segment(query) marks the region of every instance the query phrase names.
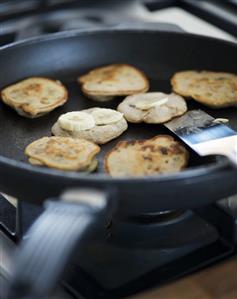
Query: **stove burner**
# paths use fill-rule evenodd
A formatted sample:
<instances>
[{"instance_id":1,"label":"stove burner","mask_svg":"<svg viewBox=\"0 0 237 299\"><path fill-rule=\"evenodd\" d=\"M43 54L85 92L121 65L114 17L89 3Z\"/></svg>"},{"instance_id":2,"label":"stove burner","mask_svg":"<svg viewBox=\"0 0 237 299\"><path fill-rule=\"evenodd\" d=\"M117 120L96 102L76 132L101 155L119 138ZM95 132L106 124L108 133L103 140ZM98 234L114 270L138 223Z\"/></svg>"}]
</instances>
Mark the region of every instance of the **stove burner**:
<instances>
[{"instance_id":1,"label":"stove burner","mask_svg":"<svg viewBox=\"0 0 237 299\"><path fill-rule=\"evenodd\" d=\"M124 227L124 234L128 228L130 233L122 237L127 240L123 244L114 242L113 237L96 239L98 232L92 237L86 241L75 260L70 267L68 276L64 278L64 282L67 288L76 295L82 294L87 298L121 298L142 290L154 284L158 285L168 280L176 278L182 275L186 272L194 271L198 267L208 262L214 251L219 258L232 252L232 248L226 243L221 241L215 228L193 213L186 215L192 218L192 225L184 221L184 226L182 231L176 230L176 226L181 224L182 222L172 225L177 236L182 238L182 235L193 235L193 240L189 239L187 243L182 245L181 243L171 246L165 246L171 244L173 236L169 235L168 230L172 230L171 226L166 229L153 231L153 247L149 239L150 235L146 237L141 227ZM140 244L135 239L135 235L140 239ZM146 226L148 233L149 225L144 225L144 231ZM163 242L167 238L170 242ZM119 237L114 235L114 239Z\"/></svg>"},{"instance_id":2,"label":"stove burner","mask_svg":"<svg viewBox=\"0 0 237 299\"><path fill-rule=\"evenodd\" d=\"M205 234L210 241L209 231L210 227L191 211L181 212L171 212L162 213L160 216L155 216L156 221L154 221L153 217L147 215L140 218L136 217L137 222L130 218L126 220L117 218L113 219L111 224L107 230L107 242L123 248L144 248L148 249L163 248L176 248L182 246L188 246L205 243ZM213 243L216 239L218 234L213 229L211 233ZM150 217L153 221L148 221ZM146 219L145 222L142 220Z\"/></svg>"}]
</instances>

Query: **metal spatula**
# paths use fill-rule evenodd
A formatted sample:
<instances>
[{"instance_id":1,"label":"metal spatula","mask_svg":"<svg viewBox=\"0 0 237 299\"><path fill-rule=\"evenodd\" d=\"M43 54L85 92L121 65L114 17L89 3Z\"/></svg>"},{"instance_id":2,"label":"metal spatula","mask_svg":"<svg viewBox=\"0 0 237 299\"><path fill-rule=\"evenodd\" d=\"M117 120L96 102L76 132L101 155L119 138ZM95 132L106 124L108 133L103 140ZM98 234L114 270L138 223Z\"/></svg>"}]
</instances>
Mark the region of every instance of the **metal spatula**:
<instances>
[{"instance_id":1,"label":"metal spatula","mask_svg":"<svg viewBox=\"0 0 237 299\"><path fill-rule=\"evenodd\" d=\"M233 130L228 126L222 123L220 119L215 119L203 111L201 110L191 110L182 116L174 119L164 125L174 133L196 152L201 156L212 155L223 155L229 158L229 159L237 168L237 132Z\"/></svg>"}]
</instances>

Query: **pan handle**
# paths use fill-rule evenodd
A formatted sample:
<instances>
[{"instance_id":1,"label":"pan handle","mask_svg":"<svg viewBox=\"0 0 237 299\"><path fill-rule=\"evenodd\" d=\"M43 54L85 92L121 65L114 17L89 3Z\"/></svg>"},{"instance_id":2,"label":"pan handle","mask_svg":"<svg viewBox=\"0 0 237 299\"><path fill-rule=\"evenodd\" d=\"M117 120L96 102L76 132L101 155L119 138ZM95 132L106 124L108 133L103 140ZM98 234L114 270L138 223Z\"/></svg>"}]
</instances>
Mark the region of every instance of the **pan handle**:
<instances>
[{"instance_id":1,"label":"pan handle","mask_svg":"<svg viewBox=\"0 0 237 299\"><path fill-rule=\"evenodd\" d=\"M20 299L27 298L46 298L54 289L70 261L86 235L96 227L107 215L113 213L114 207L110 205L115 200L108 200L108 194L98 190L76 189L64 193L59 201L48 201L46 204L46 209L33 224L28 233L29 237L21 244L15 257L13 275L10 284L7 298L11 299L16 298Z\"/></svg>"}]
</instances>

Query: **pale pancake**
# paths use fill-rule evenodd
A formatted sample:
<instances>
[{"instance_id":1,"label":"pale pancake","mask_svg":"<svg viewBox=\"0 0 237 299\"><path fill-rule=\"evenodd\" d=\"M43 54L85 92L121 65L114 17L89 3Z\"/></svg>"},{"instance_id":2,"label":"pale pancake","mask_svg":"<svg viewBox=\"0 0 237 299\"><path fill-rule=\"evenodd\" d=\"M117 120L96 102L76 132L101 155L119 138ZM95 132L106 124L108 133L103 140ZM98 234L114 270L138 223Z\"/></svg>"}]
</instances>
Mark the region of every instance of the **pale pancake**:
<instances>
[{"instance_id":1,"label":"pale pancake","mask_svg":"<svg viewBox=\"0 0 237 299\"><path fill-rule=\"evenodd\" d=\"M116 96L124 96L138 93L145 92L149 89L149 82L143 72L136 68L130 65L124 64L114 64L110 65L97 68L82 76L77 79L82 86L82 90L85 95L90 98L96 101L108 101L112 99Z\"/></svg>"},{"instance_id":2,"label":"pale pancake","mask_svg":"<svg viewBox=\"0 0 237 299\"><path fill-rule=\"evenodd\" d=\"M204 105L208 106L212 108L219 108L226 107L237 106L237 76L236 74L220 72L202 71L184 71L178 72L171 78L171 83L174 91L179 94L188 97L190 97Z\"/></svg>"},{"instance_id":3,"label":"pale pancake","mask_svg":"<svg viewBox=\"0 0 237 299\"><path fill-rule=\"evenodd\" d=\"M93 143L83 139L75 139L68 137L43 137L33 142L27 146L25 150L25 154L29 157L29 162L35 165L40 165L58 169L62 170L81 171L87 171L95 168L97 164L95 161L95 156L100 150L99 146Z\"/></svg>"},{"instance_id":4,"label":"pale pancake","mask_svg":"<svg viewBox=\"0 0 237 299\"><path fill-rule=\"evenodd\" d=\"M105 157L105 171L114 177L131 177L155 175L166 173L175 173L185 168L188 162L189 155L186 149L178 142L174 140L171 136L165 135L159 135L151 139L145 140L123 141L119 142Z\"/></svg>"},{"instance_id":5,"label":"pale pancake","mask_svg":"<svg viewBox=\"0 0 237 299\"><path fill-rule=\"evenodd\" d=\"M32 118L36 118L46 114L58 107L63 105L68 99L68 94L67 89L63 86L61 82L52 80L47 78L37 77L32 77L9 86L5 88L1 91L1 97L3 102L11 107L17 111L17 113L25 117Z\"/></svg>"}]
</instances>

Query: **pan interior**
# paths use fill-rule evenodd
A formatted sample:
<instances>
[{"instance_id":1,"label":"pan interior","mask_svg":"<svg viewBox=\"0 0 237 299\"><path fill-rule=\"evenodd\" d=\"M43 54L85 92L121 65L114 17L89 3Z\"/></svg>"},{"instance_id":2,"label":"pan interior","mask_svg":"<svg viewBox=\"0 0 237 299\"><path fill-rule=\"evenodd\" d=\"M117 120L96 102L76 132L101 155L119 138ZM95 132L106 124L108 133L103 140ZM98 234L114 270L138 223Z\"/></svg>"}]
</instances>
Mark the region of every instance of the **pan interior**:
<instances>
[{"instance_id":1,"label":"pan interior","mask_svg":"<svg viewBox=\"0 0 237 299\"><path fill-rule=\"evenodd\" d=\"M77 82L77 77L95 67L113 63L129 63L143 70L148 77L151 85L151 91L171 92L170 79L171 75L177 71L184 69L204 69L237 72L237 66L233 66L228 56L233 49L216 42L218 46L213 56L208 60L206 56L210 50L210 45L215 46L215 42L200 38L198 44L195 37L175 34L165 34L122 32L112 33L99 33L92 35L76 36L65 38L54 39L47 41L40 41L30 44L26 44L17 48L4 49L0 62L6 73L0 77L1 88L29 76L42 76L59 79L67 88L69 92L69 100L65 105L46 115L37 119L28 119L20 116L13 110L1 102L0 107L0 136L1 142L0 155L19 161L28 162L23 149L32 141L44 136L50 136L52 126L62 113L94 107L103 107L115 109L123 98L117 98L109 102L103 103L93 101L84 97ZM159 134L171 134L163 125L129 124L128 130L118 138L102 146L99 156L98 174L104 172L103 162L104 154L113 148L117 142L123 140L146 139ZM232 127L237 130L237 108L215 110L207 108L188 99L189 109L202 109L214 117L228 118ZM191 154L189 167L214 163L218 160L214 157L201 158L190 150ZM197 52L195 44L196 42L201 50ZM190 49L186 47L188 41Z\"/></svg>"}]
</instances>

